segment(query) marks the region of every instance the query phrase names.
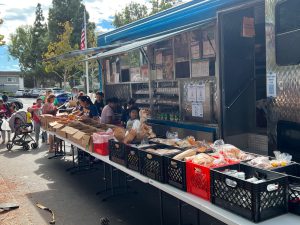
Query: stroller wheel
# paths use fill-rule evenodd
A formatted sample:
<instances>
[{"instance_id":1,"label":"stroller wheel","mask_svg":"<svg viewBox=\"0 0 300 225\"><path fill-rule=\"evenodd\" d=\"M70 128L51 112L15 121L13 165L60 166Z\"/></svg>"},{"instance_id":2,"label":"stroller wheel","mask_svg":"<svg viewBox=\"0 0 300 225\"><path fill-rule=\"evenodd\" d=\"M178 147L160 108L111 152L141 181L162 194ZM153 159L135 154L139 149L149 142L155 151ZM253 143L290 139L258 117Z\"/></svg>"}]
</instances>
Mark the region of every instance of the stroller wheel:
<instances>
[{"instance_id":1,"label":"stroller wheel","mask_svg":"<svg viewBox=\"0 0 300 225\"><path fill-rule=\"evenodd\" d=\"M23 150L28 151L30 148L28 144L24 145L23 146Z\"/></svg>"},{"instance_id":2,"label":"stroller wheel","mask_svg":"<svg viewBox=\"0 0 300 225\"><path fill-rule=\"evenodd\" d=\"M10 143L9 142L6 146L9 152L12 148L14 146Z\"/></svg>"},{"instance_id":3,"label":"stroller wheel","mask_svg":"<svg viewBox=\"0 0 300 225\"><path fill-rule=\"evenodd\" d=\"M38 144L36 143L32 143L31 146L32 149L36 149L38 146Z\"/></svg>"}]
</instances>

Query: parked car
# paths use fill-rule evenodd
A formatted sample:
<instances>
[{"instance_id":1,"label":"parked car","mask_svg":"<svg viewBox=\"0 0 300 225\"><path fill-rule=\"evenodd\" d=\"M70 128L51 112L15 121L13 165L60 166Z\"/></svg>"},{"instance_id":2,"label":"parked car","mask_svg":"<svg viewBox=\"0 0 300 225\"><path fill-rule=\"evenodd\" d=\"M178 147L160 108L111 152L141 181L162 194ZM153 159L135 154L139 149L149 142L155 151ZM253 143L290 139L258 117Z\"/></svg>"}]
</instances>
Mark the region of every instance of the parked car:
<instances>
[{"instance_id":1,"label":"parked car","mask_svg":"<svg viewBox=\"0 0 300 225\"><path fill-rule=\"evenodd\" d=\"M46 89L38 88L39 93L39 97L40 96L46 95Z\"/></svg>"},{"instance_id":2,"label":"parked car","mask_svg":"<svg viewBox=\"0 0 300 225\"><path fill-rule=\"evenodd\" d=\"M62 94L65 92L63 89L59 88L52 88L52 91L55 96Z\"/></svg>"},{"instance_id":3,"label":"parked car","mask_svg":"<svg viewBox=\"0 0 300 225\"><path fill-rule=\"evenodd\" d=\"M34 89L30 91L30 97L35 98L39 97L40 93L41 92L37 89Z\"/></svg>"},{"instance_id":4,"label":"parked car","mask_svg":"<svg viewBox=\"0 0 300 225\"><path fill-rule=\"evenodd\" d=\"M23 97L24 93L24 89L20 89L16 91L15 96L16 97Z\"/></svg>"},{"instance_id":5,"label":"parked car","mask_svg":"<svg viewBox=\"0 0 300 225\"><path fill-rule=\"evenodd\" d=\"M22 109L23 108L23 104L21 100L11 97L8 97L8 103L14 103L16 106L16 110ZM2 99L3 94L0 94L0 99Z\"/></svg>"},{"instance_id":6,"label":"parked car","mask_svg":"<svg viewBox=\"0 0 300 225\"><path fill-rule=\"evenodd\" d=\"M63 94L58 94L56 97L58 104L58 105L62 105L71 98L71 94L69 93L61 93Z\"/></svg>"},{"instance_id":7,"label":"parked car","mask_svg":"<svg viewBox=\"0 0 300 225\"><path fill-rule=\"evenodd\" d=\"M24 97L30 97L30 91L31 90L27 89L25 91L24 89L23 96Z\"/></svg>"}]
</instances>

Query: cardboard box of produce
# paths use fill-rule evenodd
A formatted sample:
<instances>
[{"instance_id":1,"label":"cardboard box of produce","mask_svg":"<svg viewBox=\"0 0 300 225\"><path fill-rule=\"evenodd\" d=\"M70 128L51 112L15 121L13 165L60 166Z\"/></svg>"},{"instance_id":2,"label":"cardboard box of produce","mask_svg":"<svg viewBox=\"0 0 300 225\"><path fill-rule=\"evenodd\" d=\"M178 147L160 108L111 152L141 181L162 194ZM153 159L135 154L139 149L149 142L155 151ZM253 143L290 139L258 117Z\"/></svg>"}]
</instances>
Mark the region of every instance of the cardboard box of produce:
<instances>
[{"instance_id":1,"label":"cardboard box of produce","mask_svg":"<svg viewBox=\"0 0 300 225\"><path fill-rule=\"evenodd\" d=\"M49 126L49 123L53 122L57 119L52 115L48 114L44 114L40 116L41 124L42 129L47 130Z\"/></svg>"},{"instance_id":2,"label":"cardboard box of produce","mask_svg":"<svg viewBox=\"0 0 300 225\"><path fill-rule=\"evenodd\" d=\"M53 132L57 132L56 131L61 129L65 127L65 125L60 123L57 123L53 128Z\"/></svg>"},{"instance_id":3,"label":"cardboard box of produce","mask_svg":"<svg viewBox=\"0 0 300 225\"><path fill-rule=\"evenodd\" d=\"M79 131L80 130L71 127L67 129L66 132L66 138L68 138L68 139L74 135L75 133Z\"/></svg>"},{"instance_id":4,"label":"cardboard box of produce","mask_svg":"<svg viewBox=\"0 0 300 225\"><path fill-rule=\"evenodd\" d=\"M54 131L54 127L59 123L56 121L52 122L50 122L48 126L48 130L50 131Z\"/></svg>"},{"instance_id":5,"label":"cardboard box of produce","mask_svg":"<svg viewBox=\"0 0 300 225\"><path fill-rule=\"evenodd\" d=\"M71 141L81 146L82 146L82 139L85 134L85 133L81 131L77 131L73 136L69 138Z\"/></svg>"},{"instance_id":6,"label":"cardboard box of produce","mask_svg":"<svg viewBox=\"0 0 300 225\"><path fill-rule=\"evenodd\" d=\"M91 128L90 130L82 131L78 131L72 135L69 139L75 143L81 146L83 148L81 149L87 150L92 152L93 150L93 146L92 139L91 137L94 132L91 131Z\"/></svg>"},{"instance_id":7,"label":"cardboard box of produce","mask_svg":"<svg viewBox=\"0 0 300 225\"><path fill-rule=\"evenodd\" d=\"M73 132L74 132L73 134L77 131L74 131L74 128L67 126L65 126L65 127L56 131L56 134L61 137L63 138L67 138L67 133L69 133L69 134Z\"/></svg>"}]
</instances>

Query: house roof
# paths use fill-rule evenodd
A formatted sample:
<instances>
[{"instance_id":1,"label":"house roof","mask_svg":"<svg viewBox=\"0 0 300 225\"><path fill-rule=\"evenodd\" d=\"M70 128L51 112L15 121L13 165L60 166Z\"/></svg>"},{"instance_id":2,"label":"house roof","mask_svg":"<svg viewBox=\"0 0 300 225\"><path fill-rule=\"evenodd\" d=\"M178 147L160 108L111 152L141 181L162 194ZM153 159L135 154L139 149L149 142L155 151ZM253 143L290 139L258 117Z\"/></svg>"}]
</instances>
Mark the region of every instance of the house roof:
<instances>
[{"instance_id":1,"label":"house roof","mask_svg":"<svg viewBox=\"0 0 300 225\"><path fill-rule=\"evenodd\" d=\"M0 71L0 76L21 76L22 72L18 71Z\"/></svg>"}]
</instances>

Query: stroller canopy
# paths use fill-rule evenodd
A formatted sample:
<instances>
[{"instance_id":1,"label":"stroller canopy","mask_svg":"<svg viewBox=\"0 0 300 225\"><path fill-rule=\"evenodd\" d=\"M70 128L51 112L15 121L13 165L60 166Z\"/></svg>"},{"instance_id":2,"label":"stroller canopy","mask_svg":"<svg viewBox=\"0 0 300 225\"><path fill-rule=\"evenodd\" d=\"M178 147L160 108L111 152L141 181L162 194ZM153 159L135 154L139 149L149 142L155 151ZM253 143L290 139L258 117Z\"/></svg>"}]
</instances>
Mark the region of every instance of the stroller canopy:
<instances>
[{"instance_id":1,"label":"stroller canopy","mask_svg":"<svg viewBox=\"0 0 300 225\"><path fill-rule=\"evenodd\" d=\"M11 129L12 132L15 132L15 121L18 117L21 121L21 125L22 123L23 125L27 123L27 112L23 111L19 111L15 113L10 117L9 121L9 125Z\"/></svg>"}]
</instances>

